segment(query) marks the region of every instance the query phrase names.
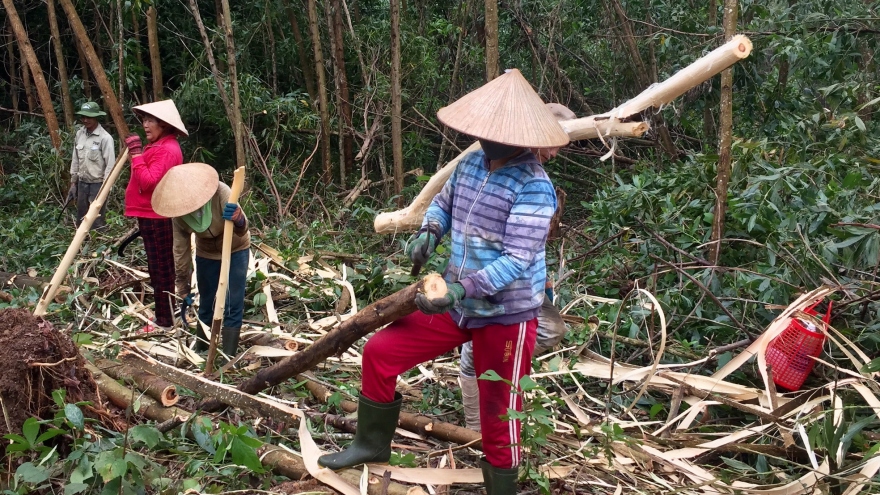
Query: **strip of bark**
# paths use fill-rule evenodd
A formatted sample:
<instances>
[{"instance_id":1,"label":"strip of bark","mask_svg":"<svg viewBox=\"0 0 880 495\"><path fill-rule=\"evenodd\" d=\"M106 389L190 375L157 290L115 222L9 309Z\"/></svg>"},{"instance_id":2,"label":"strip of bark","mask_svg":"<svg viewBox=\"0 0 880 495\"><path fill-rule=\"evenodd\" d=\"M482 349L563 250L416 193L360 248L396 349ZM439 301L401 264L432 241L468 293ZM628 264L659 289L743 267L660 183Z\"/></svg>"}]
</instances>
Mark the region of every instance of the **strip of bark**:
<instances>
[{"instance_id":1,"label":"strip of bark","mask_svg":"<svg viewBox=\"0 0 880 495\"><path fill-rule=\"evenodd\" d=\"M310 370L332 355L340 355L358 340L379 328L413 312L417 309L414 302L416 294L420 292L429 294L429 297L442 297L446 292L446 285L441 276L433 273L413 284L366 307L316 341L306 349L286 358L274 365L259 371L255 376L241 384L237 389L247 394L253 394L279 384L303 372ZM200 408L206 411L216 411L223 407L223 401L213 400L202 403Z\"/></svg>"}]
</instances>

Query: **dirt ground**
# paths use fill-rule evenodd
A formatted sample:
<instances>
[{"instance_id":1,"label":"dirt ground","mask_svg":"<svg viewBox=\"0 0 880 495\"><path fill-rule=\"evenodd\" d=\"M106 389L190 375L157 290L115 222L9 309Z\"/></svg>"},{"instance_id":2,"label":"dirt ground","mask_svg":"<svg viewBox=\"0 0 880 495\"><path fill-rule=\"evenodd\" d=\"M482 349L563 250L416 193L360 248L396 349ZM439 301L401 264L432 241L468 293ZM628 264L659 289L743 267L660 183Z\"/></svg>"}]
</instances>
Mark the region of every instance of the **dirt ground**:
<instances>
[{"instance_id":1,"label":"dirt ground","mask_svg":"<svg viewBox=\"0 0 880 495\"><path fill-rule=\"evenodd\" d=\"M99 397L96 385L90 373L84 366L85 362L72 340L65 334L56 330L51 323L34 316L26 309L0 309L0 362L4 371L0 374L0 396L2 400L4 420L0 420L0 436L11 430L20 433L23 422L32 415L46 420L53 417L56 408L52 399L52 392L57 389L65 388L67 402L90 401L91 405L83 408L85 415L102 421L110 418Z\"/></svg>"}]
</instances>

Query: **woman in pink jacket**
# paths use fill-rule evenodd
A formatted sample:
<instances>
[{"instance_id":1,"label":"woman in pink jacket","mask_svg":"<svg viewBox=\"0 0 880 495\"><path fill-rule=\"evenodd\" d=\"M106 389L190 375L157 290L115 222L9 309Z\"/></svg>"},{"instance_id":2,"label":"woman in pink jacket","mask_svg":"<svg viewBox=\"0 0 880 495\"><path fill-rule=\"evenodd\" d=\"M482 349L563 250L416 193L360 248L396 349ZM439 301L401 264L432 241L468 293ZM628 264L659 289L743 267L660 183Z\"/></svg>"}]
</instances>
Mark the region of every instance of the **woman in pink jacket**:
<instances>
[{"instance_id":1,"label":"woman in pink jacket","mask_svg":"<svg viewBox=\"0 0 880 495\"><path fill-rule=\"evenodd\" d=\"M150 331L157 327L167 329L174 325L171 299L174 294L175 274L173 252L173 236L171 219L160 216L152 209L151 200L153 190L169 169L183 163L181 148L177 140L178 135L188 136L175 104L171 99L133 107L134 112L140 117L148 144L143 146L139 135L133 133L125 139L131 157L131 177L125 193L125 216L137 218L139 229L144 242L149 272L155 300L155 324L146 326L144 331Z\"/></svg>"}]
</instances>

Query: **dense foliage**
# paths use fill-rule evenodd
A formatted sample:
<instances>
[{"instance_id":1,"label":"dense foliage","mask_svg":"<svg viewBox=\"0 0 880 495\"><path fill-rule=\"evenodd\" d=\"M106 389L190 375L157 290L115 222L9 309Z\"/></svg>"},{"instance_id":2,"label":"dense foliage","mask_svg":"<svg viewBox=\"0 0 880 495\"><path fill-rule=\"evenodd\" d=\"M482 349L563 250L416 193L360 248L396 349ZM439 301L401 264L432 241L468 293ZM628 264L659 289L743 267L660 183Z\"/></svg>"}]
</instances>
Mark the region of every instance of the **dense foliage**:
<instances>
[{"instance_id":1,"label":"dense foliage","mask_svg":"<svg viewBox=\"0 0 880 495\"><path fill-rule=\"evenodd\" d=\"M738 31L752 38L752 56L734 67L733 171L725 236L718 268L699 263L710 237L718 147L719 78L698 86L667 107L644 113L653 130L643 139L617 140L615 159L599 161L611 143L578 141L546 168L567 194L563 238L548 244L551 276L557 280L558 305L582 317L597 316L606 330L631 338L650 339L651 323L638 308L584 301L583 294L621 299L635 287L652 291L665 308L673 348L698 353L760 333L778 313L775 308L822 284L843 285L833 324L874 358L880 348L875 298L880 252L880 183L874 174L880 164L880 68L876 60L880 16L875 3L857 0L761 1L740 1ZM362 176L381 182L391 170L389 15L386 1L358 0L345 5L344 61L354 110L352 132L358 149L377 118L381 124L371 148L343 185L323 177L315 153L319 118L297 50L312 58L304 1L232 2L243 118L252 129L263 163L249 168L249 191L243 203L253 221L255 237L292 259L321 250L358 254L361 260L348 265L359 301L370 302L407 284L401 249L405 237L372 234L372 220L379 211L397 208L387 182L366 189L351 206L342 199ZM604 112L681 69L722 42L720 1L510 0L499 5L501 66L520 68L547 101L566 103L580 116ZM152 2L159 12L159 33L166 95L174 99L192 133L183 143L185 159L210 162L227 178L235 155L232 133L187 2L98 0L74 2L103 56L109 77L118 79L116 7L122 4L125 108L142 100L150 77L143 13ZM423 175L408 180L403 199L411 199L437 167L456 155L449 142L465 147L468 139L443 129L435 117L437 109L484 82L483 1L433 2L410 0L402 13L404 140L405 169L423 168ZM40 118L0 112L4 125L0 195L0 271L50 275L71 238L71 217L56 221L66 190L66 168L73 130L65 129L63 157L54 152ZM55 93L59 94L42 2L16 2ZM110 246L132 223L121 215L122 186L111 194L108 233L91 235L83 252L88 257L113 256ZM304 309L332 312L335 296L304 288L286 317L291 324L306 318ZM75 104L100 97L92 82L88 90L73 42L65 47ZM10 52L4 55L6 73L0 75L0 106L25 108L20 79L14 96ZM216 2L199 1L220 65L225 64L221 31L216 28ZM610 340L597 340L588 325L571 330L565 344L590 344L596 352L610 353ZM334 130L338 119L323 3L319 5ZM634 364L651 363L650 354L618 343L615 351ZM739 462L758 467L754 477L770 480L766 457L744 455ZM34 302L37 292L14 290L12 306ZM298 47L288 16L294 16L305 41ZM675 153L660 145L661 129L669 130ZM436 390L423 408L436 408L446 390ZM729 359L730 353L694 372L709 372ZM656 416L656 401L648 396L639 404ZM152 463L128 460L142 472L155 470ZM122 444L114 437L101 450L103 456ZM742 383L758 383L754 373L737 373ZM132 17L140 19L141 38L133 37ZM72 317L62 304L52 314L59 319ZM229 434L250 439L249 432L229 426ZM869 441L857 436L854 449L870 449ZM260 304L248 304L248 316L260 316ZM865 411L852 411L852 423L866 419ZM851 302L867 295L867 306ZM638 59L626 47L635 42ZM62 21L63 39L72 41Z\"/></svg>"}]
</instances>

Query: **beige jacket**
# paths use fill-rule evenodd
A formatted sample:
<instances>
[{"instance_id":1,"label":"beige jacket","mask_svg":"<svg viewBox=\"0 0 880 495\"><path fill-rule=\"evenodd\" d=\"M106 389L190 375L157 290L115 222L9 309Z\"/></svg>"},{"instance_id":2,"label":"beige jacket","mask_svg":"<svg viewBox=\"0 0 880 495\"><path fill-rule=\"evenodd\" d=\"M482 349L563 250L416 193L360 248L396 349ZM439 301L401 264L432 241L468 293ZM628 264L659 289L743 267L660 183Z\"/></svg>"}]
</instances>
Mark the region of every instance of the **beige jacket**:
<instances>
[{"instance_id":1,"label":"beige jacket","mask_svg":"<svg viewBox=\"0 0 880 495\"><path fill-rule=\"evenodd\" d=\"M99 124L90 134L84 126L79 128L75 135L74 148L72 155L70 171L72 182L78 180L89 183L101 183L108 177L115 163L115 153L113 137Z\"/></svg>"},{"instance_id":2,"label":"beige jacket","mask_svg":"<svg viewBox=\"0 0 880 495\"><path fill-rule=\"evenodd\" d=\"M229 187L220 181L218 190L211 200L212 219L209 227L203 233L196 233L180 218L173 218L173 247L176 275L175 284L178 295L184 297L191 291L192 267L191 236L194 232L196 239L196 255L203 258L215 260L221 260L223 232L225 221L222 217L224 207L228 201L231 192ZM250 238L246 216L245 225L240 229L235 227L232 242L232 253L250 248Z\"/></svg>"}]
</instances>

